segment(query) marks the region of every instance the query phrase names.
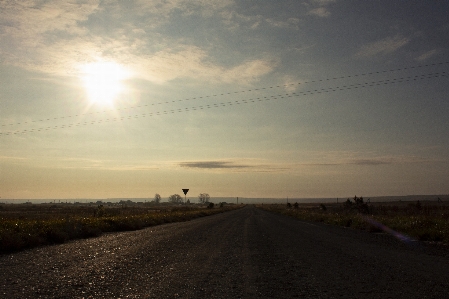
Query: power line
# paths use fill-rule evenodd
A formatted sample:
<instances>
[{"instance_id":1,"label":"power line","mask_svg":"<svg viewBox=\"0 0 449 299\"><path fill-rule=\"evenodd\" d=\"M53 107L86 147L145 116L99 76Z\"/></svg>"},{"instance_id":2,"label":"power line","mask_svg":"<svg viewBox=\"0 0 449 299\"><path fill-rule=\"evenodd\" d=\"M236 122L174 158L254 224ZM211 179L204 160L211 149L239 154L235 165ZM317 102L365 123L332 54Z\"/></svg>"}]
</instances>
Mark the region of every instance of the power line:
<instances>
[{"instance_id":1,"label":"power line","mask_svg":"<svg viewBox=\"0 0 449 299\"><path fill-rule=\"evenodd\" d=\"M305 91L274 95L247 99L208 104L190 107L171 109L161 111L146 113L110 118L104 120L88 121L73 123L65 125L41 127L36 129L13 131L0 133L0 137L3 136L12 135L25 134L58 129L66 129L74 127L79 127L91 125L136 119L148 117L201 110L215 108L244 104L256 103L273 100L296 97L325 93L356 89L360 89L377 86L389 85L398 83L445 77L449 74L445 72L440 72L436 73L432 73L410 76L360 83L324 88Z\"/></svg>"},{"instance_id":2,"label":"power line","mask_svg":"<svg viewBox=\"0 0 449 299\"><path fill-rule=\"evenodd\" d=\"M271 90L273 89L297 86L303 84L307 84L323 82L327 82L344 79L355 78L380 74L390 73L402 71L418 69L435 66L440 66L449 64L449 61L437 63L413 66L401 68L369 72L352 75L342 76L335 76L330 78L306 81L302 82L280 85L276 85L245 90L230 92L217 93L217 94L201 96L169 101L164 101L156 103L147 104L114 109L104 110L93 112L62 116L29 121L25 122L5 124L0 125L2 127L21 125L25 124L42 123L55 120L63 120L83 116L96 115L110 112L114 112L126 110L137 109L154 106L157 106L194 100L200 100L210 98L215 98L229 95L233 95L242 93L260 91Z\"/></svg>"}]
</instances>

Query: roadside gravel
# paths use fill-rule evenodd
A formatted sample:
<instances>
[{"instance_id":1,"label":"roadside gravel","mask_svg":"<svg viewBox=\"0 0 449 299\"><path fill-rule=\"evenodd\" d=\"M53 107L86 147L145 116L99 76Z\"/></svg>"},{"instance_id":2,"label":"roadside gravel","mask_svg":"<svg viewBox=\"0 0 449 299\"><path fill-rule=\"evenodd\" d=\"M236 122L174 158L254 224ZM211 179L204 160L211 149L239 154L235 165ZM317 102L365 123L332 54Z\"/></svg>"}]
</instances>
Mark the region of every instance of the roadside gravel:
<instances>
[{"instance_id":1,"label":"roadside gravel","mask_svg":"<svg viewBox=\"0 0 449 299\"><path fill-rule=\"evenodd\" d=\"M418 243L405 244L388 235L375 234L319 224L307 223L291 218L266 212L249 206L242 209L180 223L162 225L138 231L107 234L98 238L70 242L66 244L38 248L17 253L0 256L0 298L407 298L449 298L449 259L447 250Z\"/></svg>"}]
</instances>

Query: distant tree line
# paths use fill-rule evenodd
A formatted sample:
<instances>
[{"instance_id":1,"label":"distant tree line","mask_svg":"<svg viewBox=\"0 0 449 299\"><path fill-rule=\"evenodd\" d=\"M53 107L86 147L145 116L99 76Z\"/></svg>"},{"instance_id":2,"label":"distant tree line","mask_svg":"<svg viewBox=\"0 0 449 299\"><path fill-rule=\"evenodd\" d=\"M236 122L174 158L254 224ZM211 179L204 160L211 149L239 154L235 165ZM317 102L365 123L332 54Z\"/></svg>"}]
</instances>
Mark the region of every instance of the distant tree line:
<instances>
[{"instance_id":1,"label":"distant tree line","mask_svg":"<svg viewBox=\"0 0 449 299\"><path fill-rule=\"evenodd\" d=\"M199 203L200 203L204 204L209 202L210 198L209 194L205 193L202 193L198 195Z\"/></svg>"},{"instance_id":2,"label":"distant tree line","mask_svg":"<svg viewBox=\"0 0 449 299\"><path fill-rule=\"evenodd\" d=\"M183 201L182 197L178 194L174 194L169 196L168 201L171 203L182 203Z\"/></svg>"},{"instance_id":3,"label":"distant tree line","mask_svg":"<svg viewBox=\"0 0 449 299\"><path fill-rule=\"evenodd\" d=\"M183 198L181 195L177 194L173 194L168 197L168 202L171 203L183 203ZM202 193L198 195L198 202L202 204L208 204L210 201L210 195L207 193ZM153 200L154 203L160 203L161 201L161 195L157 193L156 193ZM189 201L186 203L190 203L190 201Z\"/></svg>"}]
</instances>

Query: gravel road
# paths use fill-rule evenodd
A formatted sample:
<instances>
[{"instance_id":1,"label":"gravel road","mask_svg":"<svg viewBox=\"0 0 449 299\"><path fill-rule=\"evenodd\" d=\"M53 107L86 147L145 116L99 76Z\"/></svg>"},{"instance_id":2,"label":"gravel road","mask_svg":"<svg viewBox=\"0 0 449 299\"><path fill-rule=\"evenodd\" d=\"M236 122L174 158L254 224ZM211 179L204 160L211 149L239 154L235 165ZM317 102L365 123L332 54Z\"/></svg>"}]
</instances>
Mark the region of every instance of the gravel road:
<instances>
[{"instance_id":1,"label":"gravel road","mask_svg":"<svg viewBox=\"0 0 449 299\"><path fill-rule=\"evenodd\" d=\"M406 244L388 235L376 234L319 224L308 223L263 211L251 206L241 209L187 222L162 225L138 231L108 234L98 238L75 241L65 244L34 249L14 254L0 255L0 298L396 298L449 298L449 250L418 243Z\"/></svg>"}]
</instances>

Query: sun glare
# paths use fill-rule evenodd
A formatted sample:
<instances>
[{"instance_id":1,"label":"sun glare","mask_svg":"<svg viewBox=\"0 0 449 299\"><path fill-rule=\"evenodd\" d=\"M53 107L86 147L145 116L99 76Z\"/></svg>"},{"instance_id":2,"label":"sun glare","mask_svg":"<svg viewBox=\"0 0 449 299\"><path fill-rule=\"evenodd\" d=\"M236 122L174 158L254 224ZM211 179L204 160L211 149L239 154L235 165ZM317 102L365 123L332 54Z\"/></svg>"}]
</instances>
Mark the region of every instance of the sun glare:
<instances>
[{"instance_id":1,"label":"sun glare","mask_svg":"<svg viewBox=\"0 0 449 299\"><path fill-rule=\"evenodd\" d=\"M97 62L93 63L87 64L81 68L82 74L82 80L89 100L91 104L103 106L113 106L114 102L121 93L124 92L125 88L123 81L129 76L129 72L122 66L114 62Z\"/></svg>"}]
</instances>

